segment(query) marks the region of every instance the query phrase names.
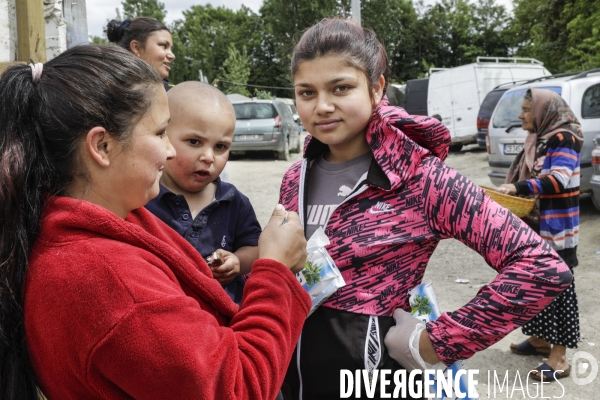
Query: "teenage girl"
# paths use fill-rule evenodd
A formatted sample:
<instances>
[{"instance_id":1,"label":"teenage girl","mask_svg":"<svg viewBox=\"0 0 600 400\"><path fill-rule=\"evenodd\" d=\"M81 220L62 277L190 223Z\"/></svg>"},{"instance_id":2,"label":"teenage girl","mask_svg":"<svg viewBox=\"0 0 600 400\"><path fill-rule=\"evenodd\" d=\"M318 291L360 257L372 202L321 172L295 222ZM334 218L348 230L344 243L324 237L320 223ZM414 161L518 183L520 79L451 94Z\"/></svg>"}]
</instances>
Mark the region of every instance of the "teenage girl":
<instances>
[{"instance_id":1,"label":"teenage girl","mask_svg":"<svg viewBox=\"0 0 600 400\"><path fill-rule=\"evenodd\" d=\"M389 79L388 57L373 32L347 20L326 18L306 31L294 49L291 66L297 106L303 125L311 135L305 149L305 157L286 172L281 188L280 201L287 209L299 212L308 239L319 226L324 228L331 242L327 248L347 282L307 319L288 372L284 391L287 398L322 399L340 398L340 370L421 369L442 362L449 365L488 347L538 313L569 285L572 278L569 269L546 243L517 217L487 197L481 189L443 163L451 141L449 131L435 119L423 116L410 116L401 108L389 106L385 97ZM499 274L492 282L481 288L476 297L461 308L425 325L409 314L408 290L420 284L428 262L439 241L446 238L456 238L482 255ZM411 353L409 344L417 350Z\"/></svg>"}]
</instances>

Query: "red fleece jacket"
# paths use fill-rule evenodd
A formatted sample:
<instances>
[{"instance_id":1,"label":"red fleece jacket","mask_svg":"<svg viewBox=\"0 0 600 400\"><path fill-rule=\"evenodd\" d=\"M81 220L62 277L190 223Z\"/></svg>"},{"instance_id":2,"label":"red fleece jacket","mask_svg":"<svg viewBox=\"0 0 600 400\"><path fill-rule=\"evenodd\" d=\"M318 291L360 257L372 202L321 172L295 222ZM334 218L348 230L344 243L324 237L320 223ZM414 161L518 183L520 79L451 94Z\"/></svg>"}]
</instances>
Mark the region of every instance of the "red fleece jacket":
<instances>
[{"instance_id":1,"label":"red fleece jacket","mask_svg":"<svg viewBox=\"0 0 600 400\"><path fill-rule=\"evenodd\" d=\"M274 260L260 259L254 263L251 276L246 284L244 298L240 308L231 301L195 249L176 233L143 208L134 211L124 220L97 205L64 197L49 198L39 236L32 251L25 289L25 317L26 337L34 370L41 389L49 399L130 399L275 399L310 306L309 298L286 267Z\"/></svg>"}]
</instances>

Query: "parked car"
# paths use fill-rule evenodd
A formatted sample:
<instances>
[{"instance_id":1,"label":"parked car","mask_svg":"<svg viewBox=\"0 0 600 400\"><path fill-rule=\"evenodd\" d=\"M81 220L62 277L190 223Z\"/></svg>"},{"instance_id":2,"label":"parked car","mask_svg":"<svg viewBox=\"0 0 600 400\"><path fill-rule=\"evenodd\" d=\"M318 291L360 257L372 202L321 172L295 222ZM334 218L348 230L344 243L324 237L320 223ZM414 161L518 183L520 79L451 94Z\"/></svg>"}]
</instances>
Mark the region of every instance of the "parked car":
<instances>
[{"instance_id":1,"label":"parked car","mask_svg":"<svg viewBox=\"0 0 600 400\"><path fill-rule=\"evenodd\" d=\"M488 93L481 104L477 117L477 143L480 148L486 149L488 145L487 140L488 126L493 112L502 95L507 91L510 86L506 85L500 85Z\"/></svg>"},{"instance_id":2,"label":"parked car","mask_svg":"<svg viewBox=\"0 0 600 400\"><path fill-rule=\"evenodd\" d=\"M299 131L302 132L304 129L297 110L295 104L294 100L290 98L276 98L276 100L280 100L280 101L284 102L289 109L293 116L293 118L296 123L299 127Z\"/></svg>"},{"instance_id":3,"label":"parked car","mask_svg":"<svg viewBox=\"0 0 600 400\"><path fill-rule=\"evenodd\" d=\"M598 211L600 211L600 134L596 134L594 137L594 142L595 146L592 152L592 176L590 180L590 184L592 189L592 200L593 204Z\"/></svg>"},{"instance_id":4,"label":"parked car","mask_svg":"<svg viewBox=\"0 0 600 400\"><path fill-rule=\"evenodd\" d=\"M427 102L429 78L420 78L420 79L407 80L405 91L404 107L408 114L415 115L427 115Z\"/></svg>"},{"instance_id":5,"label":"parked car","mask_svg":"<svg viewBox=\"0 0 600 400\"><path fill-rule=\"evenodd\" d=\"M427 115L441 115L443 124L450 130L452 141L451 151L459 151L464 145L477 143L477 136L478 132L477 119L479 109L486 95L500 84L526 80L551 75L539 60L529 58L477 57L477 62L446 69L442 69L430 74L427 99Z\"/></svg>"},{"instance_id":6,"label":"parked car","mask_svg":"<svg viewBox=\"0 0 600 400\"><path fill-rule=\"evenodd\" d=\"M493 111L504 93L512 87L533 81L531 79L522 81L510 82L499 85L487 94L480 107L477 118L477 142L479 147L485 149L489 148L489 140L487 135L488 131L488 127Z\"/></svg>"},{"instance_id":7,"label":"parked car","mask_svg":"<svg viewBox=\"0 0 600 400\"><path fill-rule=\"evenodd\" d=\"M551 90L561 95L569 105L579 121L585 138L581 153L581 181L580 188L581 192L589 192L591 188L590 181L592 174L592 150L594 146L594 138L600 131L600 68L579 73L564 74L540 78L508 89L504 94L494 110L488 129L489 147L489 165L491 170L488 175L494 185L498 186L503 183L508 169L515 157L522 149L527 132L521 128L521 122L518 118L524 95L528 88L534 88Z\"/></svg>"},{"instance_id":8,"label":"parked car","mask_svg":"<svg viewBox=\"0 0 600 400\"><path fill-rule=\"evenodd\" d=\"M236 122L231 149L232 152L273 150L280 160L288 160L291 152L300 152L301 148L299 129L289 108L286 104L278 100L254 100L241 102L232 102L236 115Z\"/></svg>"},{"instance_id":9,"label":"parked car","mask_svg":"<svg viewBox=\"0 0 600 400\"><path fill-rule=\"evenodd\" d=\"M406 84L395 84L391 83L388 87L386 93L390 106L391 105L405 108L405 100Z\"/></svg>"}]
</instances>

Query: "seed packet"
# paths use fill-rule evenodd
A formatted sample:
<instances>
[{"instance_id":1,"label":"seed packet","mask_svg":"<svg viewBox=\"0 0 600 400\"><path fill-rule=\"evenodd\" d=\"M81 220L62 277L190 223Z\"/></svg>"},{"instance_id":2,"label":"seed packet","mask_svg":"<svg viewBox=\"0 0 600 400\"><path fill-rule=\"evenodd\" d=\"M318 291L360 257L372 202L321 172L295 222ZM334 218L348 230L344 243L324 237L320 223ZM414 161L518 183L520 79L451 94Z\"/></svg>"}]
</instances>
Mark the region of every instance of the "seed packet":
<instances>
[{"instance_id":1,"label":"seed packet","mask_svg":"<svg viewBox=\"0 0 600 400\"><path fill-rule=\"evenodd\" d=\"M307 251L308 255L305 264L305 268L295 276L304 289L311 295L312 305L309 315L330 296L346 284L339 270L325 248L330 242L322 227L320 227L314 233L307 242Z\"/></svg>"},{"instance_id":2,"label":"seed packet","mask_svg":"<svg viewBox=\"0 0 600 400\"><path fill-rule=\"evenodd\" d=\"M427 322L437 319L441 314L431 281L425 281L409 291L409 303L411 307L411 314L415 317ZM443 371L446 377L449 371L453 383L455 377L460 375L459 380L459 386L460 390L463 394L476 392L473 386L469 392L469 383L467 378L468 374L464 373L458 374L458 371L467 369L463 360L458 360ZM441 397L433 397L433 399L442 400L453 400L458 398L454 392L450 397L443 389ZM429 391L430 393L437 394L437 388L440 383L434 379ZM479 400L478 396L468 396L460 397L461 399L472 400ZM437 377L432 374L432 379Z\"/></svg>"}]
</instances>

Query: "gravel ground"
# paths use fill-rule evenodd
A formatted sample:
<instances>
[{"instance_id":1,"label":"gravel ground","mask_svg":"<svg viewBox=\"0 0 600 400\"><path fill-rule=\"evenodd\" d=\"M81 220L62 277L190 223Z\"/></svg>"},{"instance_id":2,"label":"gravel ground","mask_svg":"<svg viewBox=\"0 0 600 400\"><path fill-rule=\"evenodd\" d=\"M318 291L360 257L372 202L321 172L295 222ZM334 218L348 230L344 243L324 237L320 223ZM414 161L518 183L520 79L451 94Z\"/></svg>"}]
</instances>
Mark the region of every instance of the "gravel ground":
<instances>
[{"instance_id":1,"label":"gravel ground","mask_svg":"<svg viewBox=\"0 0 600 400\"><path fill-rule=\"evenodd\" d=\"M481 400L494 399L504 399L561 398L567 400L585 400L597 398L600 387L600 376L588 385L578 386L572 377L562 379L559 383L545 383L542 390L538 382L526 379L528 371L545 361L539 356L514 356L509 350L510 343L518 343L526 338L518 329L496 344L467 361L468 368L479 370L477 387ZM582 335L578 350L568 350L567 356L571 362L576 351L586 351L600 362L600 319L597 315L600 305L599 296L592 294L600 288L600 213L596 212L589 197L582 196L581 203L580 239L578 254L580 265L575 269ZM424 278L433 281L441 311L451 311L463 305L474 296L482 285L491 281L497 273L486 264L482 257L455 240L444 240L439 244L429 264ZM300 155L294 154L290 161L275 161L270 153L255 153L248 155L233 155L228 165L230 180L251 200L262 227L266 224L278 200L279 188L283 175L292 163L301 159ZM492 186L488 178L487 154L474 146L467 146L459 153L451 153L445 162L479 185ZM577 373L580 378L588 376L593 366L582 361L572 366L572 374ZM499 385L494 385L494 373L499 377L500 383L508 375L508 384L501 390ZM464 284L454 283L457 278L468 279L470 283Z\"/></svg>"}]
</instances>

